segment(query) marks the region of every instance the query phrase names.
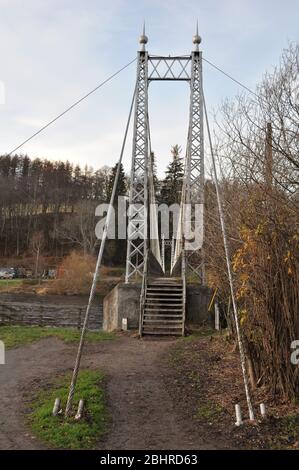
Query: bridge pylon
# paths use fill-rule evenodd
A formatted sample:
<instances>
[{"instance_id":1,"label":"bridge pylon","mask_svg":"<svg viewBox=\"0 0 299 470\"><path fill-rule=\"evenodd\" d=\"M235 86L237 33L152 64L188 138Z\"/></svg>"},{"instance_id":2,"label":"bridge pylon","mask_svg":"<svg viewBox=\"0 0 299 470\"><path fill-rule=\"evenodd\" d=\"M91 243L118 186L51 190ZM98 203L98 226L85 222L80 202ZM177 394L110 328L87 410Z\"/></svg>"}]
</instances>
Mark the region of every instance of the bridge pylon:
<instances>
[{"instance_id":1,"label":"bridge pylon","mask_svg":"<svg viewBox=\"0 0 299 470\"><path fill-rule=\"evenodd\" d=\"M137 56L137 71L133 143L129 203L126 270L126 283L143 275L146 254L150 246L149 175L149 154L150 150L149 139L148 108L148 91L150 83L156 81L186 81L190 87L190 102L188 134L185 167L184 187L182 205L187 204L191 207L190 232L196 230L194 205L198 204L204 207L204 147L203 114L202 63L202 53L199 49L200 39L197 24L196 33L193 38L194 49L189 55L171 56L159 56L149 54L145 47L148 41L144 28L139 40L140 46ZM197 274L202 283L204 283L204 272L203 251L201 246L194 250L186 248L187 269ZM176 243L176 257L179 258L182 241L178 236Z\"/></svg>"}]
</instances>

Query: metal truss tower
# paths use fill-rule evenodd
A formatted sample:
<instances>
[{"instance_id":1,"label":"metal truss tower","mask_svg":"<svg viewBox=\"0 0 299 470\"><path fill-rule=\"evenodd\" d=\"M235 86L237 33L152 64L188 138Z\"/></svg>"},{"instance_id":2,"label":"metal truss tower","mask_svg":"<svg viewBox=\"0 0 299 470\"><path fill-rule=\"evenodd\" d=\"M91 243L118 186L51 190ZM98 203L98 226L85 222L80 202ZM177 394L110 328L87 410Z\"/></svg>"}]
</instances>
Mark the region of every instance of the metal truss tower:
<instances>
[{"instance_id":1,"label":"metal truss tower","mask_svg":"<svg viewBox=\"0 0 299 470\"><path fill-rule=\"evenodd\" d=\"M204 203L204 158L203 135L203 104L202 81L202 55L199 50L200 38L197 27L196 34L193 39L196 49L188 56L159 56L149 55L145 48L148 41L144 29L140 39L141 49L138 53L137 60L137 76L134 127L130 193L129 200L128 233L126 271L126 282L139 275L143 275L144 260L149 245L148 240L149 227L148 186L149 139L148 120L148 85L154 81L187 81L190 85L190 110L186 168L186 186L187 202L193 203ZM190 267L196 272L202 268L202 263L198 263L198 256L190 251Z\"/></svg>"},{"instance_id":2,"label":"metal truss tower","mask_svg":"<svg viewBox=\"0 0 299 470\"><path fill-rule=\"evenodd\" d=\"M138 53L137 62L137 75L135 107L134 129L130 189L129 202L127 254L126 269L126 283L132 276L143 275L143 270L145 254L148 246L148 54L145 50L145 45L148 40L143 29L143 34L140 38L141 49Z\"/></svg>"}]
</instances>

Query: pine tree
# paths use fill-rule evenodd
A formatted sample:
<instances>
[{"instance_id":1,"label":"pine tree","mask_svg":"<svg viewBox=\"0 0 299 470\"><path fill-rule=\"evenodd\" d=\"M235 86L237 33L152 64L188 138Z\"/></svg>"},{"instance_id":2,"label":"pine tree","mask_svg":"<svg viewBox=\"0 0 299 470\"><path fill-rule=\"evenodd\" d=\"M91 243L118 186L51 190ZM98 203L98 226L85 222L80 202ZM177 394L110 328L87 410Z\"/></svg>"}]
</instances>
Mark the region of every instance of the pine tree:
<instances>
[{"instance_id":1,"label":"pine tree","mask_svg":"<svg viewBox=\"0 0 299 470\"><path fill-rule=\"evenodd\" d=\"M126 240L118 239L114 239L116 240L108 239L105 247L104 260L105 263L111 265L118 265L124 263L126 254ZM114 200L115 216L115 233L117 237L118 231L118 197L126 195L127 190L126 183L126 178L123 166L121 163L116 189ZM118 163L112 168L107 187L107 194L108 202L110 202L118 166Z\"/></svg>"},{"instance_id":2,"label":"pine tree","mask_svg":"<svg viewBox=\"0 0 299 470\"><path fill-rule=\"evenodd\" d=\"M127 191L126 184L126 179L124 169L122 164L121 163L119 176L118 180L117 185L114 202L117 203L117 200L118 196L125 195ZM107 193L108 202L109 202L112 194L115 179L117 171L118 164L116 164L112 169L108 184Z\"/></svg>"},{"instance_id":3,"label":"pine tree","mask_svg":"<svg viewBox=\"0 0 299 470\"><path fill-rule=\"evenodd\" d=\"M180 203L183 178L184 175L183 160L180 155L181 153L181 148L179 145L175 145L171 148L172 160L168 166L166 172L166 176L162 184L161 195L162 202L170 205L174 203Z\"/></svg>"}]
</instances>

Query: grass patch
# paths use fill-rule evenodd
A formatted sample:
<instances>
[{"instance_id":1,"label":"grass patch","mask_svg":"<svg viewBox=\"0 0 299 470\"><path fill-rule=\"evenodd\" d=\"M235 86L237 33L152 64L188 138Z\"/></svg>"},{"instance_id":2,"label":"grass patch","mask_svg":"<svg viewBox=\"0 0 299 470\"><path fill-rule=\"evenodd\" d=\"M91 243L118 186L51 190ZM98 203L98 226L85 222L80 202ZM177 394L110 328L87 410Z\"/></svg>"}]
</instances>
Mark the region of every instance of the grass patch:
<instances>
[{"instance_id":1,"label":"grass patch","mask_svg":"<svg viewBox=\"0 0 299 470\"><path fill-rule=\"evenodd\" d=\"M217 421L220 417L223 410L222 410L221 406L220 406L216 404L211 401L207 401L207 402L200 403L197 410L196 418L197 418L201 421L207 423L213 423Z\"/></svg>"},{"instance_id":2,"label":"grass patch","mask_svg":"<svg viewBox=\"0 0 299 470\"><path fill-rule=\"evenodd\" d=\"M83 398L85 402L85 409L84 416L80 421L76 421L72 418L66 419L62 416L53 417L52 414L53 405L56 397L61 398L63 409L65 408L70 380L71 376L69 374L57 380L53 383L53 387L40 391L30 404L30 410L27 416L28 423L33 433L40 439L51 446L56 448L71 449L84 449L93 448L98 440L106 434L109 428L110 420L110 416L106 406L105 394L103 384L103 374L98 372L86 370L79 373L74 400L74 408L78 405L79 399Z\"/></svg>"},{"instance_id":3,"label":"grass patch","mask_svg":"<svg viewBox=\"0 0 299 470\"><path fill-rule=\"evenodd\" d=\"M201 327L195 330L193 329L191 333L191 334L188 335L180 338L179 337L180 341L187 342L196 340L200 338L211 336L219 335L219 333L210 327Z\"/></svg>"},{"instance_id":4,"label":"grass patch","mask_svg":"<svg viewBox=\"0 0 299 470\"><path fill-rule=\"evenodd\" d=\"M271 438L269 443L269 447L274 450L289 449L294 449L293 444L299 441L299 419L298 415L291 414L279 419L278 427L278 431L276 436Z\"/></svg>"},{"instance_id":5,"label":"grass patch","mask_svg":"<svg viewBox=\"0 0 299 470\"><path fill-rule=\"evenodd\" d=\"M171 351L169 358L170 365L176 369L178 369L181 367L183 359L183 352L181 348L177 346Z\"/></svg>"},{"instance_id":6,"label":"grass patch","mask_svg":"<svg viewBox=\"0 0 299 470\"><path fill-rule=\"evenodd\" d=\"M0 338L4 343L7 349L32 343L48 337L55 337L68 343L79 342L81 332L77 329L65 328L43 327L35 326L34 327L28 326L0 326ZM86 334L86 341L93 342L115 339L115 334L101 331L88 331Z\"/></svg>"},{"instance_id":7,"label":"grass patch","mask_svg":"<svg viewBox=\"0 0 299 470\"><path fill-rule=\"evenodd\" d=\"M3 290L8 290L11 288L18 287L22 285L23 283L23 279L12 279L8 280L4 279L0 279L0 291Z\"/></svg>"}]
</instances>

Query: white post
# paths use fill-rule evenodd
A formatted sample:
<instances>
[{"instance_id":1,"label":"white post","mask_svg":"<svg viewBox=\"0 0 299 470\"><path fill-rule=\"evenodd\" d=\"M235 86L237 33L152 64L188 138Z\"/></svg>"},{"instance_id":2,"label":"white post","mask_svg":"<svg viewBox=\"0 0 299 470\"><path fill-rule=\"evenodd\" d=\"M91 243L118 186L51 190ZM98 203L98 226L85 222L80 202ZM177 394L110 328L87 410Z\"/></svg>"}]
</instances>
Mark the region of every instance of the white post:
<instances>
[{"instance_id":1,"label":"white post","mask_svg":"<svg viewBox=\"0 0 299 470\"><path fill-rule=\"evenodd\" d=\"M84 400L82 399L80 399L78 407L77 414L75 416L75 420L80 420L82 417L84 405Z\"/></svg>"},{"instance_id":2,"label":"white post","mask_svg":"<svg viewBox=\"0 0 299 470\"><path fill-rule=\"evenodd\" d=\"M219 331L220 329L220 318L219 307L217 302L215 302L215 330Z\"/></svg>"},{"instance_id":3,"label":"white post","mask_svg":"<svg viewBox=\"0 0 299 470\"><path fill-rule=\"evenodd\" d=\"M4 342L0 340L0 364L3 365L5 364L5 346Z\"/></svg>"},{"instance_id":4,"label":"white post","mask_svg":"<svg viewBox=\"0 0 299 470\"><path fill-rule=\"evenodd\" d=\"M173 267L174 260L175 250L175 239L173 234L172 238L171 249L171 270Z\"/></svg>"},{"instance_id":5,"label":"white post","mask_svg":"<svg viewBox=\"0 0 299 470\"><path fill-rule=\"evenodd\" d=\"M128 319L126 318L122 318L122 330L127 331L128 329Z\"/></svg>"},{"instance_id":6,"label":"white post","mask_svg":"<svg viewBox=\"0 0 299 470\"><path fill-rule=\"evenodd\" d=\"M162 251L161 255L162 261L162 268L165 275L165 238L164 234L162 234L161 239L161 243L162 247L161 245L162 250L160 251Z\"/></svg>"},{"instance_id":7,"label":"white post","mask_svg":"<svg viewBox=\"0 0 299 470\"><path fill-rule=\"evenodd\" d=\"M237 426L241 426L243 424L242 417L241 408L239 404L236 404L235 406L236 420L235 425Z\"/></svg>"},{"instance_id":8,"label":"white post","mask_svg":"<svg viewBox=\"0 0 299 470\"><path fill-rule=\"evenodd\" d=\"M260 410L262 418L265 418L266 416L266 409L265 404L261 403L260 406Z\"/></svg>"},{"instance_id":9,"label":"white post","mask_svg":"<svg viewBox=\"0 0 299 470\"><path fill-rule=\"evenodd\" d=\"M53 409L52 414L53 416L57 416L61 409L60 405L61 403L60 398L56 398L55 400Z\"/></svg>"}]
</instances>

